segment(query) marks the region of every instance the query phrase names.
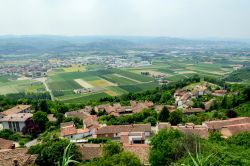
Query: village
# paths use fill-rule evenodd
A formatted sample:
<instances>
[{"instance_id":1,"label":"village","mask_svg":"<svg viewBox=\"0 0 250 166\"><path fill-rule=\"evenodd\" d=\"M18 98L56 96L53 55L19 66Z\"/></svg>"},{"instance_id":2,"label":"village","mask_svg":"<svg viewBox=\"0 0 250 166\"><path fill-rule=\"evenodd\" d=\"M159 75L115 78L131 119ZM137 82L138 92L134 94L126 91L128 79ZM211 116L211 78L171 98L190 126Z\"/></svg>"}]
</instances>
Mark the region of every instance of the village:
<instances>
[{"instance_id":1,"label":"village","mask_svg":"<svg viewBox=\"0 0 250 166\"><path fill-rule=\"evenodd\" d=\"M109 139L116 142L119 142L124 150L131 152L139 158L144 165L149 165L150 138L162 130L167 129L175 129L187 134L193 134L198 136L203 139L208 139L210 132L219 132L224 139L225 139L243 132L250 131L250 117L240 117L225 119L226 120L221 119L206 121L199 125L188 122L184 124L178 124L174 125L168 122L162 122L158 121L154 126L150 123L135 123L120 125L108 125L100 122L101 115L108 115L114 117L119 117L136 114L148 109L154 110L159 114L165 106L170 113L180 110L185 116L189 116L193 114L208 112L212 107L216 97L228 94L227 90L221 89L207 82L203 82L201 83L175 90L174 97L175 101L173 105L163 105L155 104L150 101L130 101L129 105L123 106L121 103L105 104L93 106L86 106L82 109L64 113L64 117L79 118L83 124L80 128L72 121L60 123L59 135L60 139L67 139L78 146L83 155L83 160L88 161L102 156L102 148L103 144L92 142L92 140L99 139ZM0 129L7 129L24 134L28 134L33 131L40 132L41 127L32 120L34 111L31 105L18 105L10 109L0 112L0 121L1 125ZM30 163L34 162L37 156L26 153L30 145L28 144L21 146L16 142L0 138L0 154L2 160L8 165L15 163ZM203 108L195 108L195 100L205 95L209 95L211 97L205 102L203 102ZM47 117L50 122L56 122L57 118L52 114L48 114ZM36 138L32 145L40 143Z\"/></svg>"}]
</instances>

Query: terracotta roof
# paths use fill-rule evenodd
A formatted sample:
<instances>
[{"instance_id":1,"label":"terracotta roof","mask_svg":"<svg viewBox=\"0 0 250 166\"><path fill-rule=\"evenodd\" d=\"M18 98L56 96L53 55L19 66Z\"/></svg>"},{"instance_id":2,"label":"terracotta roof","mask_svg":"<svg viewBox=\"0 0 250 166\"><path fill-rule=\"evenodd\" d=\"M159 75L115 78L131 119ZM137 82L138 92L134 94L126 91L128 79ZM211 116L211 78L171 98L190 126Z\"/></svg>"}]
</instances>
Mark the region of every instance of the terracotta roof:
<instances>
[{"instance_id":1,"label":"terracotta roof","mask_svg":"<svg viewBox=\"0 0 250 166\"><path fill-rule=\"evenodd\" d=\"M88 133L89 131L89 129L77 129L77 134L79 134Z\"/></svg>"},{"instance_id":2,"label":"terracotta roof","mask_svg":"<svg viewBox=\"0 0 250 166\"><path fill-rule=\"evenodd\" d=\"M215 90L214 93L225 94L227 93L227 90Z\"/></svg>"},{"instance_id":3,"label":"terracotta roof","mask_svg":"<svg viewBox=\"0 0 250 166\"><path fill-rule=\"evenodd\" d=\"M28 149L27 148L23 148L21 149L14 149L4 150L0 150L0 165L3 166L10 166L14 165L14 161L17 160L20 166L24 166L32 164L34 164L35 161L37 157L37 155L33 155L27 154Z\"/></svg>"},{"instance_id":4,"label":"terracotta roof","mask_svg":"<svg viewBox=\"0 0 250 166\"><path fill-rule=\"evenodd\" d=\"M244 123L242 124L230 125L224 126L222 127L221 132L224 137L226 137L238 134L242 132L250 131L250 123Z\"/></svg>"},{"instance_id":5,"label":"terracotta roof","mask_svg":"<svg viewBox=\"0 0 250 166\"><path fill-rule=\"evenodd\" d=\"M16 114L22 112L22 111L27 109L31 107L31 105L18 105L12 108L2 112L3 115L8 116L6 115Z\"/></svg>"},{"instance_id":6,"label":"terracotta roof","mask_svg":"<svg viewBox=\"0 0 250 166\"><path fill-rule=\"evenodd\" d=\"M85 127L88 128L94 125L98 125L100 123L96 120L98 119L97 115L90 115L86 117L83 119L83 123L87 126Z\"/></svg>"},{"instance_id":7,"label":"terracotta roof","mask_svg":"<svg viewBox=\"0 0 250 166\"><path fill-rule=\"evenodd\" d=\"M99 128L96 132L96 134L110 134L124 132L151 132L151 125L149 124L134 124L130 125L119 125L105 126L101 128Z\"/></svg>"},{"instance_id":8,"label":"terracotta roof","mask_svg":"<svg viewBox=\"0 0 250 166\"><path fill-rule=\"evenodd\" d=\"M142 102L131 101L130 103L131 103L132 110L135 114L136 113L143 111L144 109L151 108L154 106L154 103L150 101L146 101Z\"/></svg>"},{"instance_id":9,"label":"terracotta roof","mask_svg":"<svg viewBox=\"0 0 250 166\"><path fill-rule=\"evenodd\" d=\"M88 116L89 116L89 112L88 114L89 110L88 109L90 108L86 108L84 109L79 110L68 112L67 112L64 114L68 117L77 117L81 119L83 119Z\"/></svg>"},{"instance_id":10,"label":"terracotta roof","mask_svg":"<svg viewBox=\"0 0 250 166\"><path fill-rule=\"evenodd\" d=\"M148 158L149 159L150 146L146 144L123 144L123 147L125 151L128 151L132 153L138 157L143 164L149 164Z\"/></svg>"},{"instance_id":11,"label":"terracotta roof","mask_svg":"<svg viewBox=\"0 0 250 166\"><path fill-rule=\"evenodd\" d=\"M202 123L205 125L210 129L214 129L216 130L220 129L224 126L230 125L241 124L246 123L250 123L250 117L240 117L238 118L232 118L227 120L223 120L209 121Z\"/></svg>"},{"instance_id":12,"label":"terracotta roof","mask_svg":"<svg viewBox=\"0 0 250 166\"><path fill-rule=\"evenodd\" d=\"M208 128L204 127L205 126L201 126L189 125L191 126L185 125L187 126L179 126L176 128L183 132L187 134L194 134L201 137L202 138L203 138L207 139L209 135Z\"/></svg>"},{"instance_id":13,"label":"terracotta roof","mask_svg":"<svg viewBox=\"0 0 250 166\"><path fill-rule=\"evenodd\" d=\"M189 109L185 109L184 108L183 113L198 113L205 112L205 110L201 108L193 108Z\"/></svg>"},{"instance_id":14,"label":"terracotta roof","mask_svg":"<svg viewBox=\"0 0 250 166\"><path fill-rule=\"evenodd\" d=\"M69 127L65 127L61 128L61 135L62 137L66 136L73 135L77 134L77 128L76 130L75 126L67 126Z\"/></svg>"},{"instance_id":15,"label":"terracotta roof","mask_svg":"<svg viewBox=\"0 0 250 166\"><path fill-rule=\"evenodd\" d=\"M0 118L0 122L23 122L30 118L32 118L33 115L30 113L19 113L17 114L13 114L6 116L1 119Z\"/></svg>"},{"instance_id":16,"label":"terracotta roof","mask_svg":"<svg viewBox=\"0 0 250 166\"><path fill-rule=\"evenodd\" d=\"M72 121L70 122L65 122L60 124L61 129L63 127L65 127L74 126L74 122Z\"/></svg>"},{"instance_id":17,"label":"terracotta roof","mask_svg":"<svg viewBox=\"0 0 250 166\"><path fill-rule=\"evenodd\" d=\"M12 148L14 144L14 142L13 141L1 138L0 139L0 150L3 149L12 149Z\"/></svg>"},{"instance_id":18,"label":"terracotta roof","mask_svg":"<svg viewBox=\"0 0 250 166\"><path fill-rule=\"evenodd\" d=\"M83 159L86 160L90 160L92 159L101 157L102 151L102 145L100 144L81 144L80 146L79 144L80 150L81 151L83 155Z\"/></svg>"}]
</instances>

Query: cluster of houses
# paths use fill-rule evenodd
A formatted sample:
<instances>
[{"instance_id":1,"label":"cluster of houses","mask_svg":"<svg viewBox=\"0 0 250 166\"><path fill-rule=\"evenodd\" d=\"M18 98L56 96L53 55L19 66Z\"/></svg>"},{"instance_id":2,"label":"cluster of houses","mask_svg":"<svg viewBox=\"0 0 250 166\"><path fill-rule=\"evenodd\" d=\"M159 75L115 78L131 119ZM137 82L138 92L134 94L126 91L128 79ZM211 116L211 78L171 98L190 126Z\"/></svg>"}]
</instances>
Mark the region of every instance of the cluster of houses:
<instances>
[{"instance_id":1,"label":"cluster of houses","mask_svg":"<svg viewBox=\"0 0 250 166\"><path fill-rule=\"evenodd\" d=\"M192 90L183 89L179 89L174 93L175 103L176 107L183 110L184 113L188 114L204 112L207 110L209 110L214 104L215 99L212 99L206 102L203 102L203 103L205 107L204 109L202 108L193 108L194 103L193 102L192 100L200 96L207 95L205 94L210 94L213 96L225 96L223 95L227 94L227 90L220 89L218 90L213 90L209 89L209 83L205 83L202 85L197 85L192 88Z\"/></svg>"},{"instance_id":2,"label":"cluster of houses","mask_svg":"<svg viewBox=\"0 0 250 166\"><path fill-rule=\"evenodd\" d=\"M84 160L89 160L100 157L102 154L102 144L89 143L88 140L90 138L108 138L121 143L124 150L129 151L133 153L140 159L143 164L149 164L148 160L150 147L149 143L149 139L152 135L152 134L156 133L162 129L169 129L171 128L179 130L184 133L197 135L202 138L207 139L210 131L217 131L221 133L223 138L227 138L242 132L250 131L250 117L246 117L234 118L226 120L222 120L210 121L205 122L201 125L195 125L192 123L188 123L184 125L180 124L176 126L172 126L166 122L161 122L156 125L156 127L153 127L149 124L141 124L119 125L114 125L108 126L104 124L99 124L97 115L90 115L90 113L93 108L91 107L87 107L84 109L65 113L65 116L70 117L80 117L83 121L83 128L77 130L73 122L61 123L61 137L70 139L72 143L73 142L77 143L81 150L84 155ZM96 112L100 111L107 110L107 112L113 115L122 116L114 113L118 113L122 106L118 104L113 105L105 105L97 106L94 108ZM148 106L145 108L157 108L148 102L131 102L131 108L133 108L140 103L139 106Z\"/></svg>"},{"instance_id":3,"label":"cluster of houses","mask_svg":"<svg viewBox=\"0 0 250 166\"><path fill-rule=\"evenodd\" d=\"M74 122L66 122L60 124L60 134L61 138L66 138L75 143L79 146L81 151L83 154L83 160L90 160L102 156L102 144L98 144L89 142L89 138L108 138L112 140L120 142L124 150L132 152L140 159L143 164L149 164L148 158L150 149L149 138L154 134L163 129L169 129L171 128L179 130L184 133L189 134L194 134L199 136L202 138L207 139L210 131L216 131L220 132L223 138L227 138L245 131L250 131L250 117L245 117L233 118L225 120L219 120L203 122L203 125L194 125L193 123L181 124L174 126L166 122L160 122L154 127L149 124L114 125L108 126L105 124L99 124L97 115L91 115L94 109L97 113L105 110L109 115L120 116L128 114L137 113L146 109L153 109L160 111L163 107L163 105L155 105L151 102L147 101L141 102L131 101L129 106L123 106L118 103L111 105L110 104L100 105L93 107L87 106L83 109L64 113L66 117L75 117L80 118L83 122L83 127L77 128ZM0 122L3 128L13 130L13 131L26 133L37 127L32 120L31 107L30 105L19 105L0 113ZM0 162L3 161L8 160L12 162L33 162L36 156L26 154L27 149L21 150L19 148L15 148L15 143L12 141L0 139ZM15 157L10 157L9 154L15 155L18 151L22 151L21 156L26 160L16 160ZM56 121L56 120L51 113L48 117L51 121ZM174 106L168 106L170 112L176 109Z\"/></svg>"}]
</instances>

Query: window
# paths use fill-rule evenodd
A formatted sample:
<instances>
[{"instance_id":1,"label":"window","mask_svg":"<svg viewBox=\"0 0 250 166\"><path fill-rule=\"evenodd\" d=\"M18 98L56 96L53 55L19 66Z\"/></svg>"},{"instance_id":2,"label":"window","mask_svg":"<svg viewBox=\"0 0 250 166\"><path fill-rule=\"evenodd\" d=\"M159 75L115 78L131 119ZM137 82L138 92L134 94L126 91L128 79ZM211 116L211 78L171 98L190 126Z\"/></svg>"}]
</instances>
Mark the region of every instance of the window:
<instances>
[{"instance_id":1,"label":"window","mask_svg":"<svg viewBox=\"0 0 250 166\"><path fill-rule=\"evenodd\" d=\"M8 122L9 128L10 129L12 130L12 123L10 122Z\"/></svg>"},{"instance_id":2,"label":"window","mask_svg":"<svg viewBox=\"0 0 250 166\"><path fill-rule=\"evenodd\" d=\"M19 133L20 131L19 122L16 122L16 129Z\"/></svg>"}]
</instances>

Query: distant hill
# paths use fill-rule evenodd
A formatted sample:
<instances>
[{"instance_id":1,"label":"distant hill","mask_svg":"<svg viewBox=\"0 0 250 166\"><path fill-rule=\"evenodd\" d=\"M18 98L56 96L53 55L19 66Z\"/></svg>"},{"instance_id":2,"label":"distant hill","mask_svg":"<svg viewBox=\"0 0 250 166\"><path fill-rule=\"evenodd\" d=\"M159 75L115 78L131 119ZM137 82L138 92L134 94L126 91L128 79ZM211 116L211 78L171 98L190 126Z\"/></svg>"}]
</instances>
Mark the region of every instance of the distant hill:
<instances>
[{"instance_id":1,"label":"distant hill","mask_svg":"<svg viewBox=\"0 0 250 166\"><path fill-rule=\"evenodd\" d=\"M225 81L233 82L237 82L248 81L250 80L250 67L246 67L248 68L244 68L234 71L228 75L225 79Z\"/></svg>"},{"instance_id":2,"label":"distant hill","mask_svg":"<svg viewBox=\"0 0 250 166\"><path fill-rule=\"evenodd\" d=\"M75 51L102 51L117 50L129 48L159 48L186 47L198 47L219 48L242 47L249 47L250 49L250 44L246 42L232 41L223 41L215 40L217 41L205 40L196 40L175 38L163 37L137 37L101 36L54 36L42 35L40 36L0 36L0 54L6 54L4 55L13 54L20 54L43 53L65 53Z\"/></svg>"}]
</instances>

